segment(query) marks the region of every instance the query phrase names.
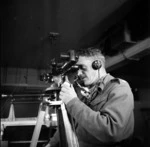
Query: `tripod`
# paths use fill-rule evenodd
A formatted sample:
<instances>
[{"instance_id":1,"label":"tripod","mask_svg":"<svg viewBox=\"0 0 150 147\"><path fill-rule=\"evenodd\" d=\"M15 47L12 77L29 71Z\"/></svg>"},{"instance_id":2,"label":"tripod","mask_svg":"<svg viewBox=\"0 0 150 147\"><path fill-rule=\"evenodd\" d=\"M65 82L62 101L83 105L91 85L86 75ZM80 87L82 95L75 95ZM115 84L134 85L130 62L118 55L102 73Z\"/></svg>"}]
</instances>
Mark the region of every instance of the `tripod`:
<instances>
[{"instance_id":1,"label":"tripod","mask_svg":"<svg viewBox=\"0 0 150 147\"><path fill-rule=\"evenodd\" d=\"M44 97L43 99L43 103L42 101L39 107L39 110L36 124L34 130L33 135L31 141L30 147L36 147L38 142L39 137L41 130L41 128L44 123L44 119L46 112L47 108L51 106L54 106L54 108L56 111L58 119L57 120L58 124L57 124L59 128L60 132L59 131L60 137L60 146L63 147L79 147L76 135L75 134L75 130L73 126L72 126L68 117L68 116L64 103L61 102L63 101L58 100L58 91L54 90L56 91L51 91L51 97ZM63 130L62 123L64 124L64 131L61 130ZM66 137L66 141L63 140L64 136ZM53 101L49 100L53 97Z\"/></svg>"}]
</instances>

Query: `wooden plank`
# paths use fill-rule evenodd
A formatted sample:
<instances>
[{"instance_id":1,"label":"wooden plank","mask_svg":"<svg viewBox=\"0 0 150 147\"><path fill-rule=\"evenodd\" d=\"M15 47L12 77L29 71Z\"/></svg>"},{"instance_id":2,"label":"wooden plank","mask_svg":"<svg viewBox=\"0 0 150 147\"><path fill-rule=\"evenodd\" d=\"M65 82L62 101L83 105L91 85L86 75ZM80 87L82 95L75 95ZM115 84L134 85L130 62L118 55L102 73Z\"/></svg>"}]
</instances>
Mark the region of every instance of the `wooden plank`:
<instances>
[{"instance_id":1,"label":"wooden plank","mask_svg":"<svg viewBox=\"0 0 150 147\"><path fill-rule=\"evenodd\" d=\"M37 145L37 144L40 134L42 126L44 123L45 110L43 104L41 103L39 107L39 109L37 121L34 129L33 135L31 141L30 147L36 147Z\"/></svg>"},{"instance_id":2,"label":"wooden plank","mask_svg":"<svg viewBox=\"0 0 150 147\"><path fill-rule=\"evenodd\" d=\"M38 119L33 119L35 120L31 119L31 120L26 118L22 119L20 117L20 120L8 121L10 120L4 119L6 120L2 119L1 120L1 125L5 127L10 126L31 126L36 124L36 120ZM26 119L28 120L25 120Z\"/></svg>"}]
</instances>

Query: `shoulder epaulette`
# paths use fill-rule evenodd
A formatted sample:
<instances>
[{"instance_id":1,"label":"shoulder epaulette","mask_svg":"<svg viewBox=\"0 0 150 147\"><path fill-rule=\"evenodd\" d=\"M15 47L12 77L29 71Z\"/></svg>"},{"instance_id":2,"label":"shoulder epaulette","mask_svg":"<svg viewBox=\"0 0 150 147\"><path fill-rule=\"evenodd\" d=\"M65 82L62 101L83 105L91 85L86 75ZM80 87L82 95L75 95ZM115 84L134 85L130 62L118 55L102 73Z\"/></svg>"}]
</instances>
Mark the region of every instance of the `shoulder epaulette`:
<instances>
[{"instance_id":1,"label":"shoulder epaulette","mask_svg":"<svg viewBox=\"0 0 150 147\"><path fill-rule=\"evenodd\" d=\"M111 83L115 82L119 84L120 84L120 80L117 78L115 78L111 80Z\"/></svg>"}]
</instances>

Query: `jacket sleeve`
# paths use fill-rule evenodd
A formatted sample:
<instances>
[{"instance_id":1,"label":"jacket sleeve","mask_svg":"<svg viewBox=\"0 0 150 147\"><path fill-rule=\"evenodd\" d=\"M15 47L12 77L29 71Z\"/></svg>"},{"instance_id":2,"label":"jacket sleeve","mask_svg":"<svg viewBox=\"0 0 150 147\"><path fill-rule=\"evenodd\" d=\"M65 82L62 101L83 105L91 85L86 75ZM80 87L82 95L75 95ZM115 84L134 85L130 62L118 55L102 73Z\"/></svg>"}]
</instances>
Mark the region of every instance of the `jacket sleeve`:
<instances>
[{"instance_id":1,"label":"jacket sleeve","mask_svg":"<svg viewBox=\"0 0 150 147\"><path fill-rule=\"evenodd\" d=\"M77 98L70 101L67 105L68 112L71 114L80 125L99 140L103 142L109 142L107 141L116 142L120 141L128 136L132 134L133 128L133 121L132 117L133 105L133 96L130 88L128 84L124 83L125 84L115 84L111 89L108 94L107 102L105 104L99 111L95 111L90 108L78 99Z\"/></svg>"}]
</instances>

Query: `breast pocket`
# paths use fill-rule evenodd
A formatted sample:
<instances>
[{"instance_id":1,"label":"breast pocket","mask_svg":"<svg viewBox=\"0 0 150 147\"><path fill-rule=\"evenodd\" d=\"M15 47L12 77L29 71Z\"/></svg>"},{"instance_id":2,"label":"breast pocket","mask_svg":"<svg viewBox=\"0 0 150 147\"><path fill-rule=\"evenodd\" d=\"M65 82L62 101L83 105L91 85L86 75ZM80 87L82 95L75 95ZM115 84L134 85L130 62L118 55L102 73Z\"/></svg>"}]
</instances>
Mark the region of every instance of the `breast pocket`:
<instances>
[{"instance_id":1,"label":"breast pocket","mask_svg":"<svg viewBox=\"0 0 150 147\"><path fill-rule=\"evenodd\" d=\"M100 111L106 103L107 101L108 95L106 94L100 94L98 95L97 95L95 99L91 102L91 109L95 111Z\"/></svg>"}]
</instances>

